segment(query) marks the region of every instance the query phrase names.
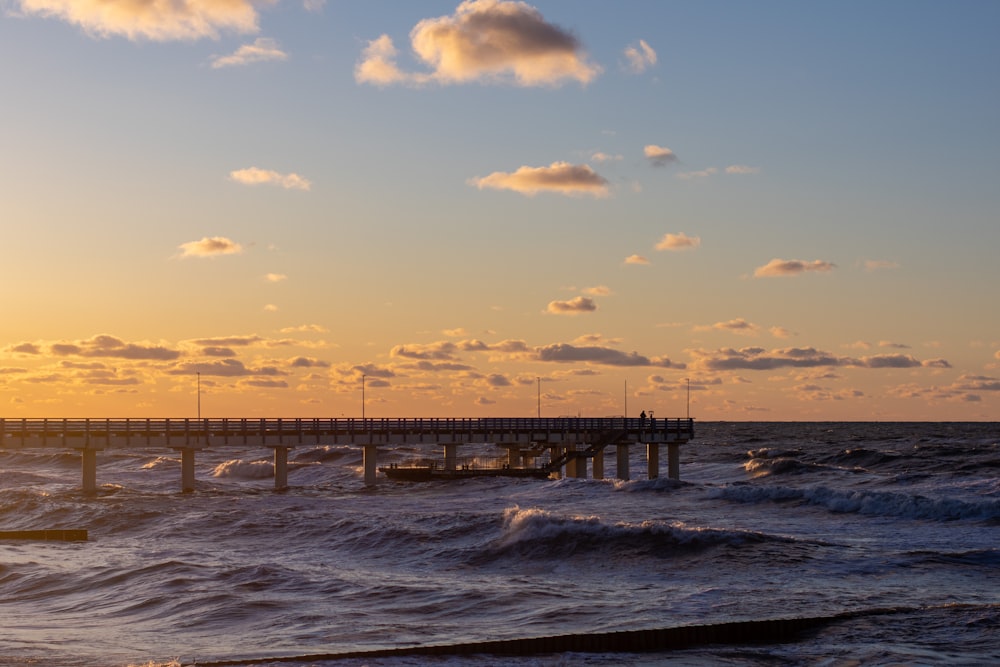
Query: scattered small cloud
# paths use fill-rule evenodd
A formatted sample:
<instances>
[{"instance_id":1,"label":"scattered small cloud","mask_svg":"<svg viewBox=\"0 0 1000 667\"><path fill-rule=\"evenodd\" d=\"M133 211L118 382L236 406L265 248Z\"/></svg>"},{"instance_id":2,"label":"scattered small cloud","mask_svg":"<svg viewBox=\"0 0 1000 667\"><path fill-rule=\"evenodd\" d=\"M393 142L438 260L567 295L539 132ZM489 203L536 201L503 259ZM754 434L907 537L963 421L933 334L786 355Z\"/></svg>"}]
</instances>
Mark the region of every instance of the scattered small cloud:
<instances>
[{"instance_id":1,"label":"scattered small cloud","mask_svg":"<svg viewBox=\"0 0 1000 667\"><path fill-rule=\"evenodd\" d=\"M529 196L542 192L551 192L566 195L588 195L596 197L606 197L609 193L609 182L587 165L575 165L565 162L555 162L547 167L534 167L522 166L513 173L495 172L485 177L470 179L469 183L481 189L488 188L502 190L509 190Z\"/></svg>"},{"instance_id":2,"label":"scattered small cloud","mask_svg":"<svg viewBox=\"0 0 1000 667\"><path fill-rule=\"evenodd\" d=\"M647 265L651 262L646 257L636 254L632 254L624 259L625 264L638 265Z\"/></svg>"},{"instance_id":3,"label":"scattered small cloud","mask_svg":"<svg viewBox=\"0 0 1000 667\"><path fill-rule=\"evenodd\" d=\"M225 56L216 56L212 59L211 67L215 69L227 67L242 66L263 62L274 61L283 61L288 59L288 55L282 50L275 39L262 37L257 39L251 44L245 44L241 46L232 54Z\"/></svg>"},{"instance_id":4,"label":"scattered small cloud","mask_svg":"<svg viewBox=\"0 0 1000 667\"><path fill-rule=\"evenodd\" d=\"M665 250L674 251L689 250L699 247L702 240L698 237L688 237L685 233L681 232L676 234L670 233L665 234L659 242L655 245L656 250L665 251Z\"/></svg>"},{"instance_id":5,"label":"scattered small cloud","mask_svg":"<svg viewBox=\"0 0 1000 667\"><path fill-rule=\"evenodd\" d=\"M188 242L180 245L181 253L181 258L194 257L214 257L222 255L240 254L244 251L241 245L225 237L215 236L217 237L203 237L201 240Z\"/></svg>"},{"instance_id":6,"label":"scattered small cloud","mask_svg":"<svg viewBox=\"0 0 1000 667\"><path fill-rule=\"evenodd\" d=\"M264 275L264 279L268 282L276 283L284 281L288 279L288 276L284 274L272 273L268 273Z\"/></svg>"},{"instance_id":7,"label":"scattered small cloud","mask_svg":"<svg viewBox=\"0 0 1000 667\"><path fill-rule=\"evenodd\" d=\"M311 182L295 173L282 174L276 171L251 167L244 169L231 171L229 177L235 182L250 186L266 184L279 186L285 189L294 189L308 191L311 187Z\"/></svg>"},{"instance_id":8,"label":"scattered small cloud","mask_svg":"<svg viewBox=\"0 0 1000 667\"><path fill-rule=\"evenodd\" d=\"M601 163L601 162L620 161L624 160L624 156L617 154L609 154L599 151L591 154L591 161Z\"/></svg>"},{"instance_id":9,"label":"scattered small cloud","mask_svg":"<svg viewBox=\"0 0 1000 667\"><path fill-rule=\"evenodd\" d=\"M574 315L582 313L597 311L597 306L593 300L587 297L579 296L567 301L553 301L548 304L546 312L553 314Z\"/></svg>"},{"instance_id":10,"label":"scattered small cloud","mask_svg":"<svg viewBox=\"0 0 1000 667\"><path fill-rule=\"evenodd\" d=\"M405 72L396 63L397 51L391 37L383 35L369 42L355 68L356 82L383 86L397 84L422 85L426 84L503 83L521 86L556 86L568 80L586 84L598 76L602 68L589 62L578 39L569 32L547 21L538 10L525 2L502 0L465 0L456 9L454 15L421 20L410 32L411 48L418 59L430 72Z\"/></svg>"},{"instance_id":11,"label":"scattered small cloud","mask_svg":"<svg viewBox=\"0 0 1000 667\"><path fill-rule=\"evenodd\" d=\"M766 264L766 265L756 268L754 272L754 277L780 277L797 275L808 272L828 272L837 267L836 265L828 261L815 260L811 262L799 260L784 260L775 258Z\"/></svg>"},{"instance_id":12,"label":"scattered small cloud","mask_svg":"<svg viewBox=\"0 0 1000 667\"><path fill-rule=\"evenodd\" d=\"M714 167L709 167L702 170L678 173L677 178L688 180L700 179L709 177L718 173L718 169Z\"/></svg>"},{"instance_id":13,"label":"scattered small cloud","mask_svg":"<svg viewBox=\"0 0 1000 667\"><path fill-rule=\"evenodd\" d=\"M759 167L755 167L744 165L730 165L725 168L724 173L734 175L747 175L759 173L760 169Z\"/></svg>"},{"instance_id":14,"label":"scattered small cloud","mask_svg":"<svg viewBox=\"0 0 1000 667\"><path fill-rule=\"evenodd\" d=\"M788 338L794 335L791 331L784 327L778 326L774 326L769 328L769 332L773 336L777 338Z\"/></svg>"},{"instance_id":15,"label":"scattered small cloud","mask_svg":"<svg viewBox=\"0 0 1000 667\"><path fill-rule=\"evenodd\" d=\"M893 261L887 260L861 260L861 266L865 271L870 272L885 270L895 269L899 268L899 264Z\"/></svg>"},{"instance_id":16,"label":"scattered small cloud","mask_svg":"<svg viewBox=\"0 0 1000 667\"><path fill-rule=\"evenodd\" d=\"M657 53L648 43L640 39L637 45L630 45L625 48L624 55L627 61L629 69L635 73L641 73L657 63Z\"/></svg>"},{"instance_id":17,"label":"scattered small cloud","mask_svg":"<svg viewBox=\"0 0 1000 667\"><path fill-rule=\"evenodd\" d=\"M608 287L603 285L599 285L597 286L589 287L582 290L584 294L592 296L609 296L612 294L612 290Z\"/></svg>"},{"instance_id":18,"label":"scattered small cloud","mask_svg":"<svg viewBox=\"0 0 1000 667\"><path fill-rule=\"evenodd\" d=\"M678 159L674 152L670 149L666 147L662 147L654 144L644 146L644 155L654 167L662 167L677 161Z\"/></svg>"}]
</instances>

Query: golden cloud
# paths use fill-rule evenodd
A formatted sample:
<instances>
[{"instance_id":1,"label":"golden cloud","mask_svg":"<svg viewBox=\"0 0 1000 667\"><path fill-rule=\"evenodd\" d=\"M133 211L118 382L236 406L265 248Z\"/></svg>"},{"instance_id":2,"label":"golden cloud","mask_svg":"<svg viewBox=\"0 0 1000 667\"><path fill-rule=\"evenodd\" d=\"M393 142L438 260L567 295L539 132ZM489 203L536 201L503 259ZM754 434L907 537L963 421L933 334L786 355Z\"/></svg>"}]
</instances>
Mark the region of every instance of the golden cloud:
<instances>
[{"instance_id":1,"label":"golden cloud","mask_svg":"<svg viewBox=\"0 0 1000 667\"><path fill-rule=\"evenodd\" d=\"M268 38L257 38L254 43L240 46L233 54L226 56L217 56L212 59L211 68L219 68L235 66L243 66L259 62L287 60L288 56L278 45L274 39Z\"/></svg>"},{"instance_id":2,"label":"golden cloud","mask_svg":"<svg viewBox=\"0 0 1000 667\"><path fill-rule=\"evenodd\" d=\"M242 253L243 249L241 245L225 237L203 237L201 240L189 242L180 245L181 253L181 258L190 257L214 257L220 255L237 254Z\"/></svg>"},{"instance_id":3,"label":"golden cloud","mask_svg":"<svg viewBox=\"0 0 1000 667\"><path fill-rule=\"evenodd\" d=\"M807 272L828 272L837 267L834 263L818 260L810 262L799 260L784 260L775 258L765 265L757 268L754 272L754 277L779 277L796 275Z\"/></svg>"},{"instance_id":4,"label":"golden cloud","mask_svg":"<svg viewBox=\"0 0 1000 667\"><path fill-rule=\"evenodd\" d=\"M229 176L231 180L246 185L259 185L263 184L276 185L286 189L295 189L307 191L311 189L311 182L295 173L284 174L271 170L266 170L254 167L231 171Z\"/></svg>"},{"instance_id":5,"label":"golden cloud","mask_svg":"<svg viewBox=\"0 0 1000 667\"><path fill-rule=\"evenodd\" d=\"M655 247L658 250L667 250L674 251L692 249L700 246L701 240L699 237L690 237L682 232L677 234L669 233L665 234Z\"/></svg>"},{"instance_id":6,"label":"golden cloud","mask_svg":"<svg viewBox=\"0 0 1000 667\"><path fill-rule=\"evenodd\" d=\"M524 2L507 0L466 0L459 5L453 15L421 20L410 33L411 45L416 56L431 69L431 73L405 73L395 64L396 50L390 37L384 35L369 43L355 69L355 77L358 82L385 85L397 83L421 84L431 82L447 84L474 82L506 82L524 86L557 85L568 79L587 84L600 73L600 68L588 62L577 39L570 33L546 21L538 10Z\"/></svg>"},{"instance_id":7,"label":"golden cloud","mask_svg":"<svg viewBox=\"0 0 1000 667\"><path fill-rule=\"evenodd\" d=\"M547 167L534 167L522 166L512 173L495 172L485 177L472 179L468 181L480 189L488 188L513 191L532 196L540 192L553 192L566 195L588 195L596 197L604 197L609 195L609 182L587 165L575 165L565 162L555 162Z\"/></svg>"}]
</instances>

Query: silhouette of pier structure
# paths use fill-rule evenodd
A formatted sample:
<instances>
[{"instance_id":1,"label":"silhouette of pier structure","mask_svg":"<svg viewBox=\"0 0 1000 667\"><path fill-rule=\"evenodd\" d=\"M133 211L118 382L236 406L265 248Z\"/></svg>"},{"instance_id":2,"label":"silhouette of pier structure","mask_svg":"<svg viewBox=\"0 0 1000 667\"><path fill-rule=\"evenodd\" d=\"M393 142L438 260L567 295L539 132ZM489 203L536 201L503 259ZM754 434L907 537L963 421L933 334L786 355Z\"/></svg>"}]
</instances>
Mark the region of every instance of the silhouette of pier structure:
<instances>
[{"instance_id":1,"label":"silhouette of pier structure","mask_svg":"<svg viewBox=\"0 0 1000 667\"><path fill-rule=\"evenodd\" d=\"M301 445L349 445L362 447L365 485L376 485L378 446L428 444L444 448L444 470L456 470L458 447L469 444L494 444L507 450L507 466L521 469L543 454L548 454L548 470L553 474L586 479L589 459L593 477L604 478L605 449L615 447L618 479L630 480L629 447L645 445L649 479L659 477L660 446L667 445L669 478L679 479L679 447L693 438L693 419L687 418L563 417L555 418L356 418L92 419L0 419L0 449L61 448L80 451L82 462L82 488L86 493L97 490L97 454L106 449L168 448L181 453L181 491L195 490L195 453L208 447L238 445L274 449L274 489L287 489L288 450Z\"/></svg>"}]
</instances>

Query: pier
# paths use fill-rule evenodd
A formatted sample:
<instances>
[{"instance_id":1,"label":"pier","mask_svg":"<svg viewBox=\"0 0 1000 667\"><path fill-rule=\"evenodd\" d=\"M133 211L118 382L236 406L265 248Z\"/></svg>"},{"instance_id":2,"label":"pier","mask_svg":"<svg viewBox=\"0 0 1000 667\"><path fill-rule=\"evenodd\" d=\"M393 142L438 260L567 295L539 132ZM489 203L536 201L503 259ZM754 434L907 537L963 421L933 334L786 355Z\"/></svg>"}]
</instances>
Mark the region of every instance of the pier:
<instances>
[{"instance_id":1,"label":"pier","mask_svg":"<svg viewBox=\"0 0 1000 667\"><path fill-rule=\"evenodd\" d=\"M549 470L554 474L586 479L588 460L594 478L603 478L605 449L615 447L618 479L629 480L629 447L646 447L648 477L658 478L660 447L666 445L669 478L679 479L679 447L693 438L693 419L666 419L611 417L599 418L564 417L556 418L347 418L97 419L0 419L0 450L32 448L63 448L81 452L82 488L86 493L97 490L97 453L109 448L168 448L181 453L181 490L194 491L195 453L215 445L273 448L275 489L287 488L288 450L303 445L348 445L362 447L365 485L376 485L378 446L426 444L442 447L444 470L456 469L458 448L465 444L492 444L507 449L507 466L520 469L535 458L547 453Z\"/></svg>"}]
</instances>

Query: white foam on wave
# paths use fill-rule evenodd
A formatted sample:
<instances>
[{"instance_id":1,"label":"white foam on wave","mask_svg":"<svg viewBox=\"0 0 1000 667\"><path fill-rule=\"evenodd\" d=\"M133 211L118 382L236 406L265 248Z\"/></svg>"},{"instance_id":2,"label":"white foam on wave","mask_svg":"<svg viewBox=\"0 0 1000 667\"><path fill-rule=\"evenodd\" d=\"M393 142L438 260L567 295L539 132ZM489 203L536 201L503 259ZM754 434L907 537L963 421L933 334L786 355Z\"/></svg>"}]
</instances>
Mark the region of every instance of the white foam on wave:
<instances>
[{"instance_id":1,"label":"white foam on wave","mask_svg":"<svg viewBox=\"0 0 1000 667\"><path fill-rule=\"evenodd\" d=\"M274 476L274 470L273 463L269 461L245 461L241 459L233 459L224 462L216 466L213 471L212 476L218 478L257 479L264 479Z\"/></svg>"}]
</instances>

